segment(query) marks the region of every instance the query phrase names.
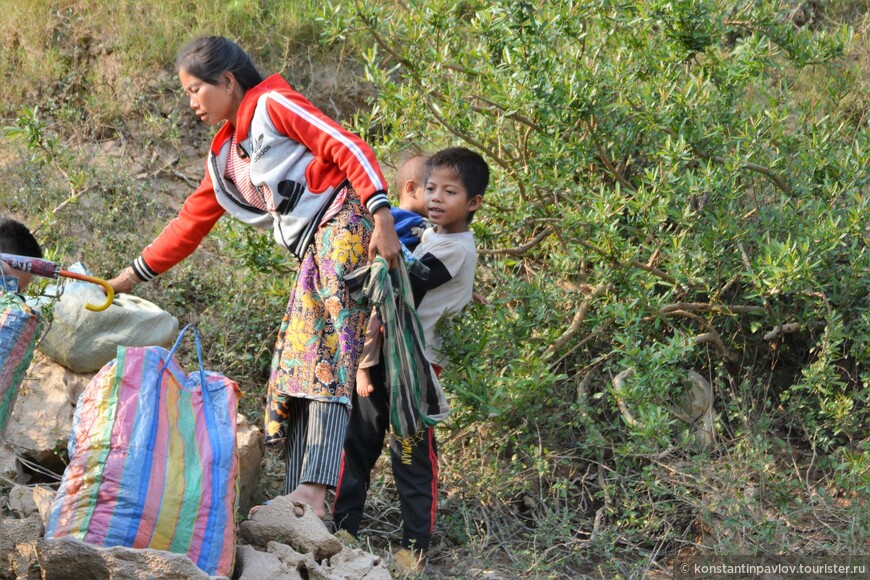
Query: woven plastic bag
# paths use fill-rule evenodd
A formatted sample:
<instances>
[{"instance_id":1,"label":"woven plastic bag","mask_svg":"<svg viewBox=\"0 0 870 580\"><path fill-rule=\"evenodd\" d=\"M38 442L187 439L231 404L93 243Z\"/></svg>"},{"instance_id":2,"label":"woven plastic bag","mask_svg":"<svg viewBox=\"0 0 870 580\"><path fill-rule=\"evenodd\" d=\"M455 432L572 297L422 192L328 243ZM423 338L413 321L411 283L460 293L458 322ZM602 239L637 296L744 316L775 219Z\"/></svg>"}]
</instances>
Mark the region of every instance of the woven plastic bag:
<instances>
[{"instance_id":1,"label":"woven plastic bag","mask_svg":"<svg viewBox=\"0 0 870 580\"><path fill-rule=\"evenodd\" d=\"M203 370L199 334L193 329L199 363L197 371L186 374L173 357L186 331L192 327L184 327L170 352L161 347L118 347L118 357L104 366L84 390L76 409L69 445L70 460L50 512L45 538L75 537L93 545L156 549L185 554L201 569L211 575L231 576L235 558L235 523L239 470L236 448L236 424L239 390L236 383L220 374Z\"/></svg>"},{"instance_id":2,"label":"woven plastic bag","mask_svg":"<svg viewBox=\"0 0 870 580\"><path fill-rule=\"evenodd\" d=\"M41 321L39 315L17 294L0 290L0 436L3 435L18 395L20 385L33 357L36 343L41 332Z\"/></svg>"}]
</instances>

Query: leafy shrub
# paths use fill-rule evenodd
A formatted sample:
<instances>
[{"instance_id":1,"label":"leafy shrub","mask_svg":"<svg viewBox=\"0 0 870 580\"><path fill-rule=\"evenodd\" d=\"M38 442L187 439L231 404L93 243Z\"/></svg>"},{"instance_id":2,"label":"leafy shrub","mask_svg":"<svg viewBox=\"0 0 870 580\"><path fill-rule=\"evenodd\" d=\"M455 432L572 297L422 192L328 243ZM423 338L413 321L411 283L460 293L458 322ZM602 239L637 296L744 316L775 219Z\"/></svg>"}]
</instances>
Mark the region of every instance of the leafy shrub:
<instances>
[{"instance_id":1,"label":"leafy shrub","mask_svg":"<svg viewBox=\"0 0 870 580\"><path fill-rule=\"evenodd\" d=\"M747 475L768 472L766 440L785 437L796 462L805 466L802 453L818 454L837 463L867 440L867 289L870 285L867 239L869 163L866 121L840 108L843 95L867 87L851 28L824 19L807 5L770 0L736 5L706 0L670 2L485 2L444 0L424 3L358 3L334 8L322 21L337 43L357 33L372 43L363 58L378 101L357 122L386 158L411 145L432 149L460 143L486 154L496 178L474 225L482 256L481 284L493 303L454 322L451 343L453 359L445 377L459 407L450 426L457 431L478 420L507 435L481 444L505 461L495 468L505 479L491 500L510 507L513 495L534 488L545 506L564 497L582 507L573 523L613 549L627 545L639 555L676 552L689 530L704 532L692 520L704 504L705 487L696 481L722 472L721 457L748 457ZM718 446L703 452L694 441L692 419L679 411L692 369L714 384ZM782 550L788 540L777 532L776 540L748 539L743 549ZM854 486L868 466L854 457L838 471ZM448 455L462 466L452 484L461 487L468 468L465 446ZM777 485L789 486L801 475L778 463ZM664 457L694 464L688 472L662 464ZM537 523L570 530L548 511ZM557 457L572 457L576 468L561 473ZM778 511L790 509L766 496Z\"/></svg>"},{"instance_id":2,"label":"leafy shrub","mask_svg":"<svg viewBox=\"0 0 870 580\"><path fill-rule=\"evenodd\" d=\"M477 287L492 303L472 307L445 329L452 359L443 376L455 411L440 433L444 494L432 561L455 547L519 573L544 577L631 576L666 567L677 554L703 548L718 553L857 553L868 534L868 298L868 72L867 3L772 1L731 3L703 0L604 2L457 1L337 3L312 16L322 3L169 1L156 10L136 1L75 3L39 0L0 14L3 125L9 127L0 160L0 207L37 227L40 239L61 262L84 259L97 274L115 274L172 218L180 201L199 178L209 129L198 126L179 97L172 61L177 46L196 33L230 34L249 47L264 71L281 72L306 89L335 76L340 82L312 97L316 104L344 119L359 95L377 96L352 119L385 162L410 145L432 150L455 143L481 150L493 167L493 184L473 225L481 252ZM262 235L224 220L191 259L136 291L204 330L207 364L240 380L245 414L259 420L271 349L295 266ZM716 443L706 448L698 442L696 418L684 410L692 370L713 385ZM377 499L390 486L376 477ZM321 30L330 47L314 47Z\"/></svg>"}]
</instances>

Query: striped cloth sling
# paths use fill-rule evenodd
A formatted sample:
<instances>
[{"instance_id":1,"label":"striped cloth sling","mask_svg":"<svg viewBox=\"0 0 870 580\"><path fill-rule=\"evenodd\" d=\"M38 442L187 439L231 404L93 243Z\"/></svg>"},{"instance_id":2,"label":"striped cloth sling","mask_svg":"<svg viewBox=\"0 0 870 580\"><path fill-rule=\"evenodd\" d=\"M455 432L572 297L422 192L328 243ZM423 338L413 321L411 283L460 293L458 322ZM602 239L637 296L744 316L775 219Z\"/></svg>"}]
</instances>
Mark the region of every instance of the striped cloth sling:
<instances>
[{"instance_id":1,"label":"striped cloth sling","mask_svg":"<svg viewBox=\"0 0 870 580\"><path fill-rule=\"evenodd\" d=\"M404 260L400 259L392 278L386 261L378 255L371 265L357 269L346 278L356 297L366 297L373 305L383 327L382 359L385 367L385 386L389 395L390 419L394 434L403 437L413 436L426 427L433 426L446 418L450 411L445 394L431 365L424 354L424 332L414 307L414 300Z\"/></svg>"}]
</instances>

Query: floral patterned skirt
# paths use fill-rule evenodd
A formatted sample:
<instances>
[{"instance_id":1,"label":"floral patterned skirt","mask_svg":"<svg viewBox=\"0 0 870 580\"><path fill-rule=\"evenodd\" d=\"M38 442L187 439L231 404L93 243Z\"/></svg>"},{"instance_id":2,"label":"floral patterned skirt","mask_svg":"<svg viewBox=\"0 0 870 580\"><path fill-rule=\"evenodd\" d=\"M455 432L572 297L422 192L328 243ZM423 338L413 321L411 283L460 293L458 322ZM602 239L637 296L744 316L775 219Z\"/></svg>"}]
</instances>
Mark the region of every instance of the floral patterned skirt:
<instances>
[{"instance_id":1,"label":"floral patterned skirt","mask_svg":"<svg viewBox=\"0 0 870 580\"><path fill-rule=\"evenodd\" d=\"M288 397L300 397L343 404L350 408L358 359L362 349L370 307L353 299L344 280L345 276L366 263L372 228L371 218L356 195L351 192L339 213L319 227L303 258L277 338L272 362L265 413L266 443L277 443L286 437L285 425L289 414Z\"/></svg>"}]
</instances>

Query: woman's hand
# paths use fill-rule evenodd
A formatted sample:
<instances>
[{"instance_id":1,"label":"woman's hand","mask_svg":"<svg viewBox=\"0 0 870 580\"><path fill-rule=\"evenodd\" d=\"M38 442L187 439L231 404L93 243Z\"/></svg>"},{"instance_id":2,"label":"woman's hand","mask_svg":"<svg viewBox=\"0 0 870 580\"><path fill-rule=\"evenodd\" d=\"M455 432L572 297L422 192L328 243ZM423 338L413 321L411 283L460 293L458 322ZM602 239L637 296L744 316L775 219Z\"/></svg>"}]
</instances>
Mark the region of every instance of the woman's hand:
<instances>
[{"instance_id":1,"label":"woman's hand","mask_svg":"<svg viewBox=\"0 0 870 580\"><path fill-rule=\"evenodd\" d=\"M108 281L116 293L123 293L130 292L134 287L136 285L142 282L135 273L131 267L123 269L114 279Z\"/></svg>"},{"instance_id":2,"label":"woman's hand","mask_svg":"<svg viewBox=\"0 0 870 580\"><path fill-rule=\"evenodd\" d=\"M393 218L388 207L383 207L374 212L373 216L374 220L374 228L369 247L369 261L372 262L376 255L379 255L385 259L391 269L398 265L398 259L400 251L400 243L396 232Z\"/></svg>"}]
</instances>

